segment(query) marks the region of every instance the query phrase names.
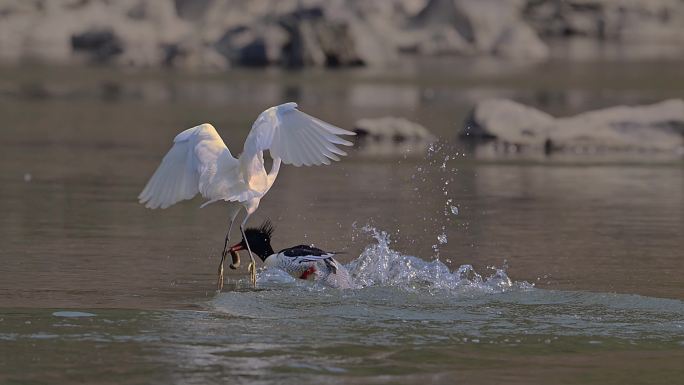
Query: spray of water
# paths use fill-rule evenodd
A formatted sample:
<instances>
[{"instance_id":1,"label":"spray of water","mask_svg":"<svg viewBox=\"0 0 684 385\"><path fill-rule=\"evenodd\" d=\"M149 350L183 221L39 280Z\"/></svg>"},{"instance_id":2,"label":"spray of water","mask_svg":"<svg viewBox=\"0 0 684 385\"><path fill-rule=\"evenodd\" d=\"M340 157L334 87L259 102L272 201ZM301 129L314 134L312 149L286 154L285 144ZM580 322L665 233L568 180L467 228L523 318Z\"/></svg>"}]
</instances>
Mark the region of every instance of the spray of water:
<instances>
[{"instance_id":1,"label":"spray of water","mask_svg":"<svg viewBox=\"0 0 684 385\"><path fill-rule=\"evenodd\" d=\"M360 230L371 237L372 241L361 253L358 257L346 265L352 279L352 289L361 289L373 287L389 287L404 291L418 291L426 293L449 291L453 294L503 293L512 290L528 290L534 288L532 283L511 281L506 272L506 265L500 268L492 267L489 275L481 275L469 264L462 265L454 271L438 259L427 261L415 256L406 255L394 250L390 246L392 242L388 233L367 225ZM311 285L306 281L295 279L284 272L276 269L266 269L258 273L258 284L265 286L299 286L303 289L314 290L324 289L323 285Z\"/></svg>"},{"instance_id":2,"label":"spray of water","mask_svg":"<svg viewBox=\"0 0 684 385\"><path fill-rule=\"evenodd\" d=\"M474 270L471 265L465 264L452 272L441 260L426 261L417 257L403 254L390 248L391 240L389 234L366 225L362 230L371 235L375 242L367 246L358 258L353 261L347 266L357 287L386 286L396 287L405 290L430 290L471 291L491 293L498 292L503 292L513 289L530 289L534 286L526 282L514 282L507 275L505 266L501 268L492 268L493 273L487 276L483 276Z\"/></svg>"}]
</instances>

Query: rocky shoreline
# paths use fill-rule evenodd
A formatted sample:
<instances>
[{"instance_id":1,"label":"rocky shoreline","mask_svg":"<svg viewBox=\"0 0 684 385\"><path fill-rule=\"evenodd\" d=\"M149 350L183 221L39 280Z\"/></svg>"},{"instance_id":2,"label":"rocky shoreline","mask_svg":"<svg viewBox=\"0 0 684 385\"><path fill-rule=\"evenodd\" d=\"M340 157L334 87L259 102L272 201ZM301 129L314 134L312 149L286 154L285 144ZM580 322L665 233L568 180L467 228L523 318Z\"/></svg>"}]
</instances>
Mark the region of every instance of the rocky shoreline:
<instances>
[{"instance_id":1,"label":"rocky shoreline","mask_svg":"<svg viewBox=\"0 0 684 385\"><path fill-rule=\"evenodd\" d=\"M0 63L20 63L26 61L53 63L94 63L130 67L167 67L193 69L225 70L233 66L336 67L392 65L406 55L492 56L508 61L532 63L548 60L560 45L580 41L563 52L567 59L582 59L596 50L601 56L605 47L645 47L649 49L617 49L618 54L630 58L684 58L684 2L677 0L620 1L604 0L398 0L373 1L351 0L56 0L8 0L0 4Z\"/></svg>"}]
</instances>

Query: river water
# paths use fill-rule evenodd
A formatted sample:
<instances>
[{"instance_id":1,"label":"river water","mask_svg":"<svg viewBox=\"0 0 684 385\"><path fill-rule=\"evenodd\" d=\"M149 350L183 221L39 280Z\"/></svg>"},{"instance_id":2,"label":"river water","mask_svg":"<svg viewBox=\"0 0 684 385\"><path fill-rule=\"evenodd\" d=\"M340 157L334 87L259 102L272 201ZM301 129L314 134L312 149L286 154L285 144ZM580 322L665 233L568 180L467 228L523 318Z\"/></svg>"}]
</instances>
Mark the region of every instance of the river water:
<instances>
[{"instance_id":1,"label":"river water","mask_svg":"<svg viewBox=\"0 0 684 385\"><path fill-rule=\"evenodd\" d=\"M365 71L316 72L240 71L217 75L33 67L0 69L0 306L0 383L192 383L547 383L684 383L684 173L681 159L598 157L587 159L481 159L454 138L473 101L492 96L512 97L561 115L619 103L643 103L684 95L684 83L677 65L660 64L647 81L639 76L654 65L555 64L527 70L435 63L380 73ZM427 151L375 154L360 148L332 167L285 168L250 223L269 218L275 223L274 248L306 243L341 252L339 259L351 269L358 289L336 291L289 279L274 271L260 271L258 289L248 287L245 271L231 272L223 293L214 292L216 266L227 225L225 208L214 204L199 211L200 199L155 212L142 208L135 199L178 131L205 121L213 123L236 155L253 120L263 108L289 100L298 101L302 110L347 128L357 119L392 114L422 122L441 138Z\"/></svg>"}]
</instances>

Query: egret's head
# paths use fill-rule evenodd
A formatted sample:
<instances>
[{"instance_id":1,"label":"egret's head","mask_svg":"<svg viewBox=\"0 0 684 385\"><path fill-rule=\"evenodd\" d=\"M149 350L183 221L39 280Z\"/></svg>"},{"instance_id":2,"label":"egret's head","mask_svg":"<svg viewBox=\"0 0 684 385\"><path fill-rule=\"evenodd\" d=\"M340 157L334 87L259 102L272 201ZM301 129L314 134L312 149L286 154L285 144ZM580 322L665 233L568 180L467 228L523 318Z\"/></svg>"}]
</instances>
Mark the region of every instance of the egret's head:
<instances>
[{"instance_id":1,"label":"egret's head","mask_svg":"<svg viewBox=\"0 0 684 385\"><path fill-rule=\"evenodd\" d=\"M248 228L244 230L245 235L240 243L233 245L230 249L230 251L234 251L247 250L247 242L252 252L260 257L263 262L266 258L274 253L270 243L271 241L271 236L274 230L272 223L267 219L259 228Z\"/></svg>"}]
</instances>

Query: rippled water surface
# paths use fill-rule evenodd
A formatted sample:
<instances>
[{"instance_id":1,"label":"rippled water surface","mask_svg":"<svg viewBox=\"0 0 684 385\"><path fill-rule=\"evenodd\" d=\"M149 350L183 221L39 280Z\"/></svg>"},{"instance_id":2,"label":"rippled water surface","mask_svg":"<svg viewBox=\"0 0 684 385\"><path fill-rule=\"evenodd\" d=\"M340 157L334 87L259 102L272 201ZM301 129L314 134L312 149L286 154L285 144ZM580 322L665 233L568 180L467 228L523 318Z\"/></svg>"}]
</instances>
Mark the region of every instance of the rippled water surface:
<instances>
[{"instance_id":1,"label":"rippled water surface","mask_svg":"<svg viewBox=\"0 0 684 385\"><path fill-rule=\"evenodd\" d=\"M178 74L114 73L108 70L0 69L0 306L0 383L202 384L221 383L527 383L684 384L684 174L681 159L478 159L467 146L455 141L457 128L474 100L489 96L512 96L559 114L623 102L646 102L684 94L677 70L664 65L646 84L637 77L645 68L625 66L613 71L588 65L585 73L559 65L527 73L504 73L493 81L475 71L466 76L431 67L428 75L401 72L377 75L363 72L295 73L248 72L222 76L194 76ZM261 109L285 100L298 100L303 110L349 128L357 118L393 114L421 121L442 139L428 152L374 155L361 148L334 166L304 169L285 167L251 223L256 224L268 216L275 223L274 248L306 243L341 252L339 259L351 270L358 288L339 291L293 280L275 271L260 271L258 289L248 286L245 272L231 272L224 293L214 293L217 259L227 225L225 208L215 204L199 211L200 199L160 211L144 210L134 199L179 130L207 120L216 125L233 153L238 153L250 123Z\"/></svg>"}]
</instances>

